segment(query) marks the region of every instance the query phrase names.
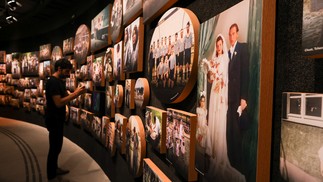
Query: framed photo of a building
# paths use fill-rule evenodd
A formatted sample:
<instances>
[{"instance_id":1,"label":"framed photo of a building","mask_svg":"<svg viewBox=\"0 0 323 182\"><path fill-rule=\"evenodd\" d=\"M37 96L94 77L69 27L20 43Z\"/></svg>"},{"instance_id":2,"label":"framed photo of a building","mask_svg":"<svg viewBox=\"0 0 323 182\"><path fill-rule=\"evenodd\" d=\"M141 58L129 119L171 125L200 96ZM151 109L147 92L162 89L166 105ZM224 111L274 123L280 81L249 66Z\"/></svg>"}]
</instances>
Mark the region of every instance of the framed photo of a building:
<instances>
[{"instance_id":1,"label":"framed photo of a building","mask_svg":"<svg viewBox=\"0 0 323 182\"><path fill-rule=\"evenodd\" d=\"M146 107L145 120L145 129L146 139L148 143L152 146L152 148L160 153L165 153L166 151L166 126L167 112L164 110L152 106L148 106Z\"/></svg>"},{"instance_id":2,"label":"framed photo of a building","mask_svg":"<svg viewBox=\"0 0 323 182\"><path fill-rule=\"evenodd\" d=\"M111 44L110 22L111 8L111 4L108 4L99 14L92 19L91 24L91 51L92 53L97 51Z\"/></svg>"},{"instance_id":3,"label":"framed photo of a building","mask_svg":"<svg viewBox=\"0 0 323 182\"><path fill-rule=\"evenodd\" d=\"M142 5L142 0L123 0L122 7L123 5L123 12L122 10L123 16L123 25L126 26L129 24L139 16L142 12L143 4Z\"/></svg>"},{"instance_id":4,"label":"framed photo of a building","mask_svg":"<svg viewBox=\"0 0 323 182\"><path fill-rule=\"evenodd\" d=\"M165 13L163 15L159 21L157 26L154 31L150 44L150 50L148 54L148 62L147 71L152 90L160 101L164 103L177 103L183 101L189 94L192 90L196 82L197 72L198 44L198 32L200 24L195 14L188 9L175 7L170 9Z\"/></svg>"},{"instance_id":5,"label":"framed photo of a building","mask_svg":"<svg viewBox=\"0 0 323 182\"><path fill-rule=\"evenodd\" d=\"M103 86L105 85L104 68L103 60L103 56L99 56L95 58L92 63L92 78L94 86Z\"/></svg>"},{"instance_id":6,"label":"framed photo of a building","mask_svg":"<svg viewBox=\"0 0 323 182\"><path fill-rule=\"evenodd\" d=\"M108 86L106 90L105 109L105 114L111 118L114 118L115 116L115 104L114 100L115 92L115 86Z\"/></svg>"},{"instance_id":7,"label":"framed photo of a building","mask_svg":"<svg viewBox=\"0 0 323 182\"><path fill-rule=\"evenodd\" d=\"M168 9L175 3L178 1L176 0L143 0L143 19L145 24L149 23L150 22L155 18L160 15Z\"/></svg>"},{"instance_id":8,"label":"framed photo of a building","mask_svg":"<svg viewBox=\"0 0 323 182\"><path fill-rule=\"evenodd\" d=\"M52 47L51 49L51 44L44 44L40 46L39 53L39 61L50 60L51 58L51 53Z\"/></svg>"},{"instance_id":9,"label":"framed photo of a building","mask_svg":"<svg viewBox=\"0 0 323 182\"><path fill-rule=\"evenodd\" d=\"M141 118L137 115L134 115L130 116L129 121L127 125L126 136L126 157L128 165L130 172L135 178L140 176L142 175L143 163L143 159L145 158L146 154L146 148L145 131Z\"/></svg>"},{"instance_id":10,"label":"framed photo of a building","mask_svg":"<svg viewBox=\"0 0 323 182\"><path fill-rule=\"evenodd\" d=\"M186 181L193 181L197 180L197 173L194 166L195 162L195 141L197 118L196 114L189 113L184 111L168 108L167 109L166 137L166 158L174 167L185 180Z\"/></svg>"},{"instance_id":11,"label":"framed photo of a building","mask_svg":"<svg viewBox=\"0 0 323 182\"><path fill-rule=\"evenodd\" d=\"M114 45L114 50L113 73L113 78L116 80L124 80L125 78L123 61L123 41L120 41L120 42Z\"/></svg>"},{"instance_id":12,"label":"framed photo of a building","mask_svg":"<svg viewBox=\"0 0 323 182\"><path fill-rule=\"evenodd\" d=\"M150 89L148 80L145 78L139 78L136 80L135 87L135 91L134 98L136 107L143 109L145 108L149 101L150 95Z\"/></svg>"},{"instance_id":13,"label":"framed photo of a building","mask_svg":"<svg viewBox=\"0 0 323 182\"><path fill-rule=\"evenodd\" d=\"M302 33L302 44L303 54L306 56L314 58L322 58L323 56L323 25L322 21L323 13L323 2L319 0L304 0L303 3L303 12Z\"/></svg>"},{"instance_id":14,"label":"framed photo of a building","mask_svg":"<svg viewBox=\"0 0 323 182\"><path fill-rule=\"evenodd\" d=\"M113 65L114 53L114 49L112 47L108 47L104 55L103 61L104 69L104 75L106 82L112 82L113 80Z\"/></svg>"},{"instance_id":15,"label":"framed photo of a building","mask_svg":"<svg viewBox=\"0 0 323 182\"><path fill-rule=\"evenodd\" d=\"M6 63L6 51L0 51L0 63Z\"/></svg>"},{"instance_id":16,"label":"framed photo of a building","mask_svg":"<svg viewBox=\"0 0 323 182\"><path fill-rule=\"evenodd\" d=\"M126 79L125 84L125 91L124 95L125 99L124 100L126 107L130 109L134 109L135 107L134 97L135 93L135 81L137 80L131 79Z\"/></svg>"},{"instance_id":17,"label":"framed photo of a building","mask_svg":"<svg viewBox=\"0 0 323 182\"><path fill-rule=\"evenodd\" d=\"M22 56L21 66L22 70L22 76L38 76L39 68L39 61L38 57L39 53L38 51L34 52L23 53Z\"/></svg>"},{"instance_id":18,"label":"framed photo of a building","mask_svg":"<svg viewBox=\"0 0 323 182\"><path fill-rule=\"evenodd\" d=\"M165 182L171 182L171 181L152 160L148 158L144 158L143 169L143 181L148 181Z\"/></svg>"},{"instance_id":19,"label":"framed photo of a building","mask_svg":"<svg viewBox=\"0 0 323 182\"><path fill-rule=\"evenodd\" d=\"M122 19L123 13L123 8L122 4L123 0L115 0L112 7L111 18L110 22L111 28L111 38L114 43L118 42L120 41L122 37L123 26Z\"/></svg>"},{"instance_id":20,"label":"framed photo of a building","mask_svg":"<svg viewBox=\"0 0 323 182\"><path fill-rule=\"evenodd\" d=\"M128 120L127 117L124 116L119 113L116 113L115 116L115 141L116 147L122 155L126 153L126 129Z\"/></svg>"},{"instance_id":21,"label":"framed photo of a building","mask_svg":"<svg viewBox=\"0 0 323 182\"><path fill-rule=\"evenodd\" d=\"M74 52L74 37L69 37L71 38L68 38L64 40L63 41L63 54L65 55L70 54Z\"/></svg>"},{"instance_id":22,"label":"framed photo of a building","mask_svg":"<svg viewBox=\"0 0 323 182\"><path fill-rule=\"evenodd\" d=\"M90 31L88 27L84 24L83 24L78 27L78 28L75 35L74 48L74 59L77 61L78 65L82 65L86 63L86 58L90 51Z\"/></svg>"}]
</instances>

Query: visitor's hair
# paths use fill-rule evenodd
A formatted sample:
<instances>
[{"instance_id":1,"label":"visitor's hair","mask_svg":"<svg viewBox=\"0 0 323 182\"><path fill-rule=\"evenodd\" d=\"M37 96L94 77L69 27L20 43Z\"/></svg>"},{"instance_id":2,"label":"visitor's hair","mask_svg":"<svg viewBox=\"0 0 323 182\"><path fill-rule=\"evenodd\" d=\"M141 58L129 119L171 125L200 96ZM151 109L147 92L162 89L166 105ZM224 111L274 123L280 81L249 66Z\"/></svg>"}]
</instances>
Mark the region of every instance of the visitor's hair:
<instances>
[{"instance_id":1,"label":"visitor's hair","mask_svg":"<svg viewBox=\"0 0 323 182\"><path fill-rule=\"evenodd\" d=\"M58 67L60 67L62 69L72 69L73 66L72 65L69 60L66 59L66 58L62 58L58 60L57 60L55 64L55 72L58 71Z\"/></svg>"}]
</instances>

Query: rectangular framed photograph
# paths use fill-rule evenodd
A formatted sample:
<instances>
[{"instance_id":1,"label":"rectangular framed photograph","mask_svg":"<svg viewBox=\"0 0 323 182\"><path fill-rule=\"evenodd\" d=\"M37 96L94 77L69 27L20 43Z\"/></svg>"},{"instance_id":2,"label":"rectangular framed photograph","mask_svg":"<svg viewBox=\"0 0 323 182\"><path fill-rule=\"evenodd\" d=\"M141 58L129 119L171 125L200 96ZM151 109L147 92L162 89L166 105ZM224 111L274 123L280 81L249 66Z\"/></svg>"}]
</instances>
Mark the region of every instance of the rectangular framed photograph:
<instances>
[{"instance_id":1,"label":"rectangular framed photograph","mask_svg":"<svg viewBox=\"0 0 323 182\"><path fill-rule=\"evenodd\" d=\"M115 86L108 86L106 90L105 108L105 114L111 118L114 118L115 116L115 105L114 100L115 90Z\"/></svg>"},{"instance_id":2,"label":"rectangular framed photograph","mask_svg":"<svg viewBox=\"0 0 323 182\"><path fill-rule=\"evenodd\" d=\"M80 119L80 110L79 108L70 106L70 123L71 121L74 125L78 126L81 126Z\"/></svg>"},{"instance_id":3,"label":"rectangular framed photograph","mask_svg":"<svg viewBox=\"0 0 323 182\"><path fill-rule=\"evenodd\" d=\"M125 26L129 24L139 16L142 12L143 4L142 5L142 0L123 0L123 4L122 2L123 8L123 25Z\"/></svg>"},{"instance_id":4,"label":"rectangular framed photograph","mask_svg":"<svg viewBox=\"0 0 323 182\"><path fill-rule=\"evenodd\" d=\"M101 117L94 115L93 114L93 118L91 128L92 133L95 138L99 141L101 140L102 124L102 122Z\"/></svg>"},{"instance_id":5,"label":"rectangular framed photograph","mask_svg":"<svg viewBox=\"0 0 323 182\"><path fill-rule=\"evenodd\" d=\"M136 108L135 107L135 102L134 98L135 92L135 84L136 80L134 79L126 79L125 86L125 94L124 92L125 101L124 101L127 108L132 109Z\"/></svg>"},{"instance_id":6,"label":"rectangular framed photograph","mask_svg":"<svg viewBox=\"0 0 323 182\"><path fill-rule=\"evenodd\" d=\"M112 82L113 80L113 65L114 59L113 61L114 57L114 48L112 47L108 47L104 55L103 66L104 64L104 75L106 82Z\"/></svg>"},{"instance_id":7,"label":"rectangular framed photograph","mask_svg":"<svg viewBox=\"0 0 323 182\"><path fill-rule=\"evenodd\" d=\"M178 1L176 0L143 0L143 19L145 24L150 22L155 18L160 15L168 9L175 3Z\"/></svg>"},{"instance_id":8,"label":"rectangular framed photograph","mask_svg":"<svg viewBox=\"0 0 323 182\"><path fill-rule=\"evenodd\" d=\"M119 113L116 113L115 116L115 141L116 147L119 151L121 154L125 154L126 150L126 129L128 120L127 117L124 116Z\"/></svg>"},{"instance_id":9,"label":"rectangular framed photograph","mask_svg":"<svg viewBox=\"0 0 323 182\"><path fill-rule=\"evenodd\" d=\"M97 51L111 44L110 22L110 18L112 5L110 4L109 4L95 17L92 19L91 24L91 51L92 53Z\"/></svg>"},{"instance_id":10,"label":"rectangular framed photograph","mask_svg":"<svg viewBox=\"0 0 323 182\"><path fill-rule=\"evenodd\" d=\"M70 37L70 38L63 40L63 55L65 55L70 54L74 52L74 37Z\"/></svg>"},{"instance_id":11,"label":"rectangular framed photograph","mask_svg":"<svg viewBox=\"0 0 323 182\"><path fill-rule=\"evenodd\" d=\"M24 53L22 55L21 68L22 66L22 76L38 76L39 70L38 71L39 65L39 61L38 57L39 53L38 51L34 52L30 52Z\"/></svg>"},{"instance_id":12,"label":"rectangular framed photograph","mask_svg":"<svg viewBox=\"0 0 323 182\"><path fill-rule=\"evenodd\" d=\"M93 113L90 112L84 109L81 109L80 112L80 122L82 126L82 127L84 130L85 131L90 134L91 134L92 129L91 128L92 123L93 119Z\"/></svg>"},{"instance_id":13,"label":"rectangular framed photograph","mask_svg":"<svg viewBox=\"0 0 323 182\"><path fill-rule=\"evenodd\" d=\"M187 181L197 181L197 173L195 169L195 141L197 118L196 114L194 114L183 111L170 108L167 108L166 138L166 158L174 167L183 178Z\"/></svg>"},{"instance_id":14,"label":"rectangular framed photograph","mask_svg":"<svg viewBox=\"0 0 323 182\"><path fill-rule=\"evenodd\" d=\"M164 110L152 106L148 106L146 107L145 120L145 129L146 139L148 143L152 146L152 148L160 153L165 153L166 151L166 126L167 112Z\"/></svg>"},{"instance_id":15,"label":"rectangular framed photograph","mask_svg":"<svg viewBox=\"0 0 323 182\"><path fill-rule=\"evenodd\" d=\"M51 44L45 44L40 46L39 55L39 61L50 60L51 58L51 50L52 52Z\"/></svg>"},{"instance_id":16,"label":"rectangular framed photograph","mask_svg":"<svg viewBox=\"0 0 323 182\"><path fill-rule=\"evenodd\" d=\"M92 63L92 79L95 86L102 86L102 88L105 84L104 69L103 60L103 56L99 56L95 58Z\"/></svg>"},{"instance_id":17,"label":"rectangular framed photograph","mask_svg":"<svg viewBox=\"0 0 323 182\"><path fill-rule=\"evenodd\" d=\"M6 64L0 64L0 73L1 75L5 75L6 73Z\"/></svg>"},{"instance_id":18,"label":"rectangular framed photograph","mask_svg":"<svg viewBox=\"0 0 323 182\"><path fill-rule=\"evenodd\" d=\"M0 51L0 63L6 63L6 51Z\"/></svg>"},{"instance_id":19,"label":"rectangular framed photograph","mask_svg":"<svg viewBox=\"0 0 323 182\"><path fill-rule=\"evenodd\" d=\"M166 182L171 182L171 181L151 159L147 158L146 158L142 161L144 161L143 168L143 181Z\"/></svg>"},{"instance_id":20,"label":"rectangular framed photograph","mask_svg":"<svg viewBox=\"0 0 323 182\"><path fill-rule=\"evenodd\" d=\"M113 76L114 80L124 80L125 78L124 70L123 59L123 41L120 41L120 42L114 45L114 53L113 72Z\"/></svg>"},{"instance_id":21,"label":"rectangular framed photograph","mask_svg":"<svg viewBox=\"0 0 323 182\"><path fill-rule=\"evenodd\" d=\"M43 65L44 69L43 67L44 73L44 77L46 78L50 76L51 76L51 61L49 60L45 60L47 61L43 61Z\"/></svg>"},{"instance_id":22,"label":"rectangular framed photograph","mask_svg":"<svg viewBox=\"0 0 323 182\"><path fill-rule=\"evenodd\" d=\"M19 79L21 76L21 54L19 53L12 53L12 57L11 68L12 78L15 79Z\"/></svg>"},{"instance_id":23,"label":"rectangular framed photograph","mask_svg":"<svg viewBox=\"0 0 323 182\"><path fill-rule=\"evenodd\" d=\"M280 154L280 172L283 179L286 180L298 182L303 181L322 181L323 161L323 111L322 113L323 105L323 94L317 93L284 92L282 98L283 102L282 106L281 131Z\"/></svg>"},{"instance_id":24,"label":"rectangular framed photograph","mask_svg":"<svg viewBox=\"0 0 323 182\"><path fill-rule=\"evenodd\" d=\"M139 72L143 70L143 54L144 28L143 24L142 19L143 18L139 17L124 29L124 41L123 39L124 44L124 53L123 57L124 61L124 71L127 73L135 72Z\"/></svg>"},{"instance_id":25,"label":"rectangular framed photograph","mask_svg":"<svg viewBox=\"0 0 323 182\"><path fill-rule=\"evenodd\" d=\"M7 54L6 57L6 73L11 73L12 59L12 54Z\"/></svg>"},{"instance_id":26,"label":"rectangular framed photograph","mask_svg":"<svg viewBox=\"0 0 323 182\"><path fill-rule=\"evenodd\" d=\"M106 116L102 116L101 121L102 121L101 134L100 142L102 143L105 148L109 148L106 146L108 146L107 137L108 137L107 132L108 134L108 129L110 121L110 118Z\"/></svg>"}]
</instances>

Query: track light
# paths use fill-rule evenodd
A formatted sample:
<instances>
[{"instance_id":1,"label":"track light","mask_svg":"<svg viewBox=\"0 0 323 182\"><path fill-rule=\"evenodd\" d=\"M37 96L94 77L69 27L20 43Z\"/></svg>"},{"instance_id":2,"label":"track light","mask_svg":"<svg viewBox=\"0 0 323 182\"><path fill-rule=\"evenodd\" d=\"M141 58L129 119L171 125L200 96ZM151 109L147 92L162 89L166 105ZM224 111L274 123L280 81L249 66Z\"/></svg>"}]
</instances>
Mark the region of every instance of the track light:
<instances>
[{"instance_id":1,"label":"track light","mask_svg":"<svg viewBox=\"0 0 323 182\"><path fill-rule=\"evenodd\" d=\"M14 16L9 15L9 16L6 17L6 20L8 24L11 24L18 21Z\"/></svg>"},{"instance_id":2,"label":"track light","mask_svg":"<svg viewBox=\"0 0 323 182\"><path fill-rule=\"evenodd\" d=\"M17 1L13 0L9 0L7 3L8 6L11 11L15 11L17 7L22 7L22 5Z\"/></svg>"}]
</instances>

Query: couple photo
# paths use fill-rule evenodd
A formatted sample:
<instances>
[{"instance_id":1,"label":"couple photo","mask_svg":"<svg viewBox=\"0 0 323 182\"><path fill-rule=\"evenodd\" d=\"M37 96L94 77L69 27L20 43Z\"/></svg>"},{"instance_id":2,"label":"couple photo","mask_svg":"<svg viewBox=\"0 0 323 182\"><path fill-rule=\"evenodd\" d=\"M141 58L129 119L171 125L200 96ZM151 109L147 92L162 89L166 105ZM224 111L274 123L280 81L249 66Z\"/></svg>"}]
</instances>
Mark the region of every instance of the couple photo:
<instances>
[{"instance_id":1,"label":"couple photo","mask_svg":"<svg viewBox=\"0 0 323 182\"><path fill-rule=\"evenodd\" d=\"M247 149L250 141L247 134L250 129L250 119L249 107L255 107L252 102L250 105L250 86L251 79L250 46L248 34L249 28L249 12L245 11L238 16L233 12L249 9L249 1L244 1L201 24L199 48L200 46L198 69L199 69L198 80L198 103L196 111L198 119L198 123L196 135L196 169L203 174L206 180L216 179L222 181L248 181L251 169L249 165L248 156L257 154L252 154L252 149Z\"/></svg>"}]
</instances>

